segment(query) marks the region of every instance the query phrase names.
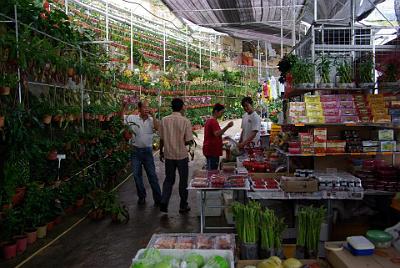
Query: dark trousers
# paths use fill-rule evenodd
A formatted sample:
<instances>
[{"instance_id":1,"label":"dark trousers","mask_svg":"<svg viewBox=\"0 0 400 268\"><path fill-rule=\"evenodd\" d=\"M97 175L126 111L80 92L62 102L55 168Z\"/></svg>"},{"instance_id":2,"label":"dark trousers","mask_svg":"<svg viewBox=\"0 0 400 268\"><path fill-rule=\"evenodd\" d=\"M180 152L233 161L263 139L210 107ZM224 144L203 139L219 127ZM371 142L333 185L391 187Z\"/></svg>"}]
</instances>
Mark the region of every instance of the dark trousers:
<instances>
[{"instance_id":1,"label":"dark trousers","mask_svg":"<svg viewBox=\"0 0 400 268\"><path fill-rule=\"evenodd\" d=\"M169 202L172 192L173 187L175 182L176 173L176 169L178 169L179 177L179 186L180 204L180 208L186 208L188 205L187 201L188 197L188 189L187 191L188 183L188 158L186 158L181 160L177 160L165 159L165 169L166 177L163 186L162 195L162 199L161 203L167 207L168 207Z\"/></svg>"},{"instance_id":2,"label":"dark trousers","mask_svg":"<svg viewBox=\"0 0 400 268\"><path fill-rule=\"evenodd\" d=\"M206 156L207 164L206 169L209 170L217 170L219 165L219 157L211 156Z\"/></svg>"},{"instance_id":3,"label":"dark trousers","mask_svg":"<svg viewBox=\"0 0 400 268\"><path fill-rule=\"evenodd\" d=\"M142 166L144 166L152 191L153 195L154 202L159 203L161 200L161 191L158 180L155 170L155 166L154 161L152 148L150 147L146 148L142 148L134 147L132 154L132 160L133 174L137 190L138 198L146 198L146 190L144 186L142 172Z\"/></svg>"}]
</instances>

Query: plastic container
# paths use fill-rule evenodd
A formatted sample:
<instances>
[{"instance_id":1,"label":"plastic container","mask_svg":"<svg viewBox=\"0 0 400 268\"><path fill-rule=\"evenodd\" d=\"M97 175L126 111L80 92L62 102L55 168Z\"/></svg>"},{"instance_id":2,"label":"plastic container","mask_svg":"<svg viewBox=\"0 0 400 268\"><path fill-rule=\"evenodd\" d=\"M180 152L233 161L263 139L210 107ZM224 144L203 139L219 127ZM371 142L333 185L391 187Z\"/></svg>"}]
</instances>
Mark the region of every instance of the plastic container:
<instances>
[{"instance_id":1,"label":"plastic container","mask_svg":"<svg viewBox=\"0 0 400 268\"><path fill-rule=\"evenodd\" d=\"M384 231L378 230L369 230L366 234L367 239L371 241L375 246L377 248L388 248L391 246L391 242L393 238L392 235Z\"/></svg>"},{"instance_id":2,"label":"plastic container","mask_svg":"<svg viewBox=\"0 0 400 268\"><path fill-rule=\"evenodd\" d=\"M334 101L329 101L331 102L322 102L322 105L323 109L336 109L340 106L338 106L338 102Z\"/></svg>"},{"instance_id":3,"label":"plastic container","mask_svg":"<svg viewBox=\"0 0 400 268\"><path fill-rule=\"evenodd\" d=\"M338 96L337 94L337 99L340 101L353 101L353 96L348 94L339 94Z\"/></svg>"},{"instance_id":4,"label":"plastic container","mask_svg":"<svg viewBox=\"0 0 400 268\"><path fill-rule=\"evenodd\" d=\"M340 112L339 112L341 116L350 116L357 115L357 113L355 109L353 108L340 108Z\"/></svg>"},{"instance_id":5,"label":"plastic container","mask_svg":"<svg viewBox=\"0 0 400 268\"><path fill-rule=\"evenodd\" d=\"M339 107L341 108L345 108L350 109L354 108L354 102L352 101L340 101L339 103Z\"/></svg>"},{"instance_id":6,"label":"plastic container","mask_svg":"<svg viewBox=\"0 0 400 268\"><path fill-rule=\"evenodd\" d=\"M340 116L325 116L325 123L340 123L341 121L341 120ZM399 122L400 124L400 119Z\"/></svg>"},{"instance_id":7,"label":"plastic container","mask_svg":"<svg viewBox=\"0 0 400 268\"><path fill-rule=\"evenodd\" d=\"M338 116L339 114L339 110L337 109L325 109L325 107L323 112L324 116Z\"/></svg>"},{"instance_id":8,"label":"plastic container","mask_svg":"<svg viewBox=\"0 0 400 268\"><path fill-rule=\"evenodd\" d=\"M359 122L359 118L358 116L346 115L347 116L342 116L340 117L340 121L343 123L357 123Z\"/></svg>"},{"instance_id":9,"label":"plastic container","mask_svg":"<svg viewBox=\"0 0 400 268\"><path fill-rule=\"evenodd\" d=\"M373 255L375 247L366 237L362 236L350 236L352 237L347 237L347 241L349 250L353 255L358 256L368 256Z\"/></svg>"},{"instance_id":10,"label":"plastic container","mask_svg":"<svg viewBox=\"0 0 400 268\"><path fill-rule=\"evenodd\" d=\"M337 100L337 95L321 95L320 97L320 101L323 102L336 102Z\"/></svg>"},{"instance_id":11,"label":"plastic container","mask_svg":"<svg viewBox=\"0 0 400 268\"><path fill-rule=\"evenodd\" d=\"M308 103L313 103L318 102L319 104L320 100L320 96L318 95L306 95L305 98L305 102Z\"/></svg>"},{"instance_id":12,"label":"plastic container","mask_svg":"<svg viewBox=\"0 0 400 268\"><path fill-rule=\"evenodd\" d=\"M301 149L299 148L288 148L288 152L291 154L301 154Z\"/></svg>"}]
</instances>

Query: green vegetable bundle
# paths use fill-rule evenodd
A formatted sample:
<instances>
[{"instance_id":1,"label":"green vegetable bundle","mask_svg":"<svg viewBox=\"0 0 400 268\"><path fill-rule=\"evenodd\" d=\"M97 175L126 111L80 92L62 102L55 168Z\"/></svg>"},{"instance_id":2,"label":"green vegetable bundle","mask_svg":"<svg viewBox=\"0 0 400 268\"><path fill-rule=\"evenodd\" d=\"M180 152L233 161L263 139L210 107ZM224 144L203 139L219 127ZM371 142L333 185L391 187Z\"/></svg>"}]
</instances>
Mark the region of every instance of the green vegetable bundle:
<instances>
[{"instance_id":1,"label":"green vegetable bundle","mask_svg":"<svg viewBox=\"0 0 400 268\"><path fill-rule=\"evenodd\" d=\"M273 210L267 209L265 211L261 212L260 219L261 249L270 249L274 248L276 249L280 249L282 245L282 232L285 230L286 226L283 218L278 218L275 214Z\"/></svg>"},{"instance_id":2,"label":"green vegetable bundle","mask_svg":"<svg viewBox=\"0 0 400 268\"><path fill-rule=\"evenodd\" d=\"M318 250L318 244L320 235L321 225L325 217L326 211L325 207L316 208L312 206L304 207L299 210L298 214L298 218L297 245L302 246L310 250Z\"/></svg>"},{"instance_id":3,"label":"green vegetable bundle","mask_svg":"<svg viewBox=\"0 0 400 268\"><path fill-rule=\"evenodd\" d=\"M233 203L232 207L239 239L244 243L256 243L258 240L258 233L259 229L260 217L261 205L255 201L251 201L246 205L237 202Z\"/></svg>"}]
</instances>

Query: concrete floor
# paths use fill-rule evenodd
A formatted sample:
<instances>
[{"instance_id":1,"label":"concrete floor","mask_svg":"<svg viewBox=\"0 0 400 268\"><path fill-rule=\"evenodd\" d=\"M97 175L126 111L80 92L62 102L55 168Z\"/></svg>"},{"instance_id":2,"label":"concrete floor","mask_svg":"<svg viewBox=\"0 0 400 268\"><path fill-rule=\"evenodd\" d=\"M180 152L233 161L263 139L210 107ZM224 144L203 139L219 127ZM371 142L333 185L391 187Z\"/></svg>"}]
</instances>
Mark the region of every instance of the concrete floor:
<instances>
[{"instance_id":1,"label":"concrete floor","mask_svg":"<svg viewBox=\"0 0 400 268\"><path fill-rule=\"evenodd\" d=\"M132 259L138 250L145 247L154 233L195 232L199 232L200 224L195 192L189 192L189 201L192 211L185 216L178 213L179 208L178 179L175 185L169 208L168 216L159 212L158 208L154 208L150 190L148 191L147 204L142 207L137 205L136 189L132 178L119 188L119 198L129 208L130 220L127 224L112 224L109 218L99 222L93 222L87 219L81 223L39 254L27 262L23 267L39 267L43 268L52 267L129 267ZM190 174L204 165L204 160L201 147L203 139L203 134L200 130L197 140L198 145L194 161L190 162ZM155 155L157 173L161 186L164 179L164 165L159 161L158 154ZM240 130L240 120L234 120L235 126L226 134L233 135ZM149 186L145 179L147 190Z\"/></svg>"}]
</instances>

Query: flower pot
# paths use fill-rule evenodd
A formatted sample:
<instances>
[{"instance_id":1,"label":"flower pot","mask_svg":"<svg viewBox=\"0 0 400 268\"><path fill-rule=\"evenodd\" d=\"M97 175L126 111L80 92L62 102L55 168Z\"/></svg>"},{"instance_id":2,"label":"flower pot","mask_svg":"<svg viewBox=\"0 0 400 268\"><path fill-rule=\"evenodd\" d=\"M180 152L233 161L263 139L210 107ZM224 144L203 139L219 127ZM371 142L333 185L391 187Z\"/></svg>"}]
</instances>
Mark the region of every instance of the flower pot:
<instances>
[{"instance_id":1,"label":"flower pot","mask_svg":"<svg viewBox=\"0 0 400 268\"><path fill-rule=\"evenodd\" d=\"M48 152L47 159L51 161L57 160L57 150L50 150L52 151Z\"/></svg>"},{"instance_id":2,"label":"flower pot","mask_svg":"<svg viewBox=\"0 0 400 268\"><path fill-rule=\"evenodd\" d=\"M0 87L0 95L9 95L10 93L10 87L6 86L7 87Z\"/></svg>"},{"instance_id":3,"label":"flower pot","mask_svg":"<svg viewBox=\"0 0 400 268\"><path fill-rule=\"evenodd\" d=\"M13 258L16 257L17 250L17 246L15 242L11 242L3 245L3 255L4 259L8 260Z\"/></svg>"},{"instance_id":4,"label":"flower pot","mask_svg":"<svg viewBox=\"0 0 400 268\"><path fill-rule=\"evenodd\" d=\"M25 232L27 236L27 243L30 244L34 244L32 243L36 242L37 238L37 230L35 229L30 229Z\"/></svg>"},{"instance_id":5,"label":"flower pot","mask_svg":"<svg viewBox=\"0 0 400 268\"><path fill-rule=\"evenodd\" d=\"M45 124L50 124L52 120L52 116L50 115L44 115L42 118L42 122Z\"/></svg>"},{"instance_id":6,"label":"flower pot","mask_svg":"<svg viewBox=\"0 0 400 268\"><path fill-rule=\"evenodd\" d=\"M90 120L91 116L90 113L84 113L84 119L86 120Z\"/></svg>"},{"instance_id":7,"label":"flower pot","mask_svg":"<svg viewBox=\"0 0 400 268\"><path fill-rule=\"evenodd\" d=\"M255 260L259 259L258 256L258 247L257 243L241 243L240 248L240 259L243 260Z\"/></svg>"},{"instance_id":8,"label":"flower pot","mask_svg":"<svg viewBox=\"0 0 400 268\"><path fill-rule=\"evenodd\" d=\"M61 216L57 216L54 220L54 224L57 225L59 225L62 221L62 217Z\"/></svg>"},{"instance_id":9,"label":"flower pot","mask_svg":"<svg viewBox=\"0 0 400 268\"><path fill-rule=\"evenodd\" d=\"M0 128L3 128L5 124L5 116L0 116Z\"/></svg>"},{"instance_id":10,"label":"flower pot","mask_svg":"<svg viewBox=\"0 0 400 268\"><path fill-rule=\"evenodd\" d=\"M102 209L96 208L98 209L93 209L89 214L89 218L93 220L98 221L103 219L105 215L104 214L104 210Z\"/></svg>"},{"instance_id":11,"label":"flower pot","mask_svg":"<svg viewBox=\"0 0 400 268\"><path fill-rule=\"evenodd\" d=\"M98 119L100 122L104 122L105 120L105 116L103 115L98 115Z\"/></svg>"},{"instance_id":12,"label":"flower pot","mask_svg":"<svg viewBox=\"0 0 400 268\"><path fill-rule=\"evenodd\" d=\"M84 204L85 199L83 197L79 199L77 199L75 204L76 208L79 208L83 206Z\"/></svg>"},{"instance_id":13,"label":"flower pot","mask_svg":"<svg viewBox=\"0 0 400 268\"><path fill-rule=\"evenodd\" d=\"M296 244L283 244L283 254L286 259L289 258L295 258L296 256Z\"/></svg>"},{"instance_id":14,"label":"flower pot","mask_svg":"<svg viewBox=\"0 0 400 268\"><path fill-rule=\"evenodd\" d=\"M47 223L47 230L48 232L54 229L54 224L55 226L54 221L49 221L51 222Z\"/></svg>"},{"instance_id":15,"label":"flower pot","mask_svg":"<svg viewBox=\"0 0 400 268\"><path fill-rule=\"evenodd\" d=\"M69 122L71 122L75 120L75 116L71 114L69 114L68 116L67 114L66 120Z\"/></svg>"},{"instance_id":16,"label":"flower pot","mask_svg":"<svg viewBox=\"0 0 400 268\"><path fill-rule=\"evenodd\" d=\"M16 247L16 249L18 253L22 253L26 250L28 241L27 236L28 235L21 235L19 236L15 236L14 239L16 242L17 249Z\"/></svg>"},{"instance_id":17,"label":"flower pot","mask_svg":"<svg viewBox=\"0 0 400 268\"><path fill-rule=\"evenodd\" d=\"M75 72L74 68L68 68L67 74L68 72L68 77L73 77L75 73Z\"/></svg>"},{"instance_id":18,"label":"flower pot","mask_svg":"<svg viewBox=\"0 0 400 268\"><path fill-rule=\"evenodd\" d=\"M37 229L37 238L41 239L42 238L46 237L47 233L47 225L42 225L44 226L39 226Z\"/></svg>"},{"instance_id":19,"label":"flower pot","mask_svg":"<svg viewBox=\"0 0 400 268\"><path fill-rule=\"evenodd\" d=\"M24 199L24 198L26 191L26 187L18 187L20 188L16 188L16 192L12 198L12 202L13 206L19 205Z\"/></svg>"},{"instance_id":20,"label":"flower pot","mask_svg":"<svg viewBox=\"0 0 400 268\"><path fill-rule=\"evenodd\" d=\"M73 214L75 211L74 207L72 206L71 206L67 208L66 207L65 212L68 216L69 215Z\"/></svg>"}]
</instances>

